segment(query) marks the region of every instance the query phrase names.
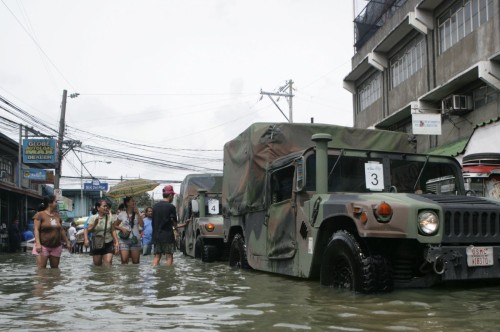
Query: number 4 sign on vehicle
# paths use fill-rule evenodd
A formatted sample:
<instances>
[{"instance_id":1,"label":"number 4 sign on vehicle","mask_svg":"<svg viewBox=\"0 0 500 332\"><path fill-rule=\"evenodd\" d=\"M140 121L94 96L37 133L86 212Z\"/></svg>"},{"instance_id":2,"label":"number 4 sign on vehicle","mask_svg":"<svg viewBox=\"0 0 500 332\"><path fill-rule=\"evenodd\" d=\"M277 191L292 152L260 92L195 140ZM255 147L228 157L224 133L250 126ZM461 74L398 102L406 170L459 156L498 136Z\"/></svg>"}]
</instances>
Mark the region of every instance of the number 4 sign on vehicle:
<instances>
[{"instance_id":1,"label":"number 4 sign on vehicle","mask_svg":"<svg viewBox=\"0 0 500 332\"><path fill-rule=\"evenodd\" d=\"M215 199L208 199L208 208L209 214L210 214L214 215L219 214L219 200Z\"/></svg>"},{"instance_id":2,"label":"number 4 sign on vehicle","mask_svg":"<svg viewBox=\"0 0 500 332\"><path fill-rule=\"evenodd\" d=\"M373 163L369 162L365 164L365 174L366 188L373 191L382 191L384 188L383 165L379 163Z\"/></svg>"}]
</instances>

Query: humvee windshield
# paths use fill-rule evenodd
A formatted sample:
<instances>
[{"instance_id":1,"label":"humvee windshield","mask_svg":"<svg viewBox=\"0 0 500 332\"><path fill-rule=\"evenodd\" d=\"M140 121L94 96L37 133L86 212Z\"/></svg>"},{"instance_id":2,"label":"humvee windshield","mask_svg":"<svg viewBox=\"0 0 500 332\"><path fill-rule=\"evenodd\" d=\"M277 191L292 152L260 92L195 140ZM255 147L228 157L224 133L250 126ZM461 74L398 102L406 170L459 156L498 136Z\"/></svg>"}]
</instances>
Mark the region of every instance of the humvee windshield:
<instances>
[{"instance_id":1,"label":"humvee windshield","mask_svg":"<svg viewBox=\"0 0 500 332\"><path fill-rule=\"evenodd\" d=\"M350 151L341 151L336 155L328 155L328 192L375 192L379 191L405 193L430 193L444 195L457 195L462 188L457 181L461 180L460 169L449 159L432 156L418 155L410 155L348 150ZM306 179L305 190L310 191L315 191L316 171L315 165L316 157L313 153L306 157L306 169L305 173Z\"/></svg>"}]
</instances>

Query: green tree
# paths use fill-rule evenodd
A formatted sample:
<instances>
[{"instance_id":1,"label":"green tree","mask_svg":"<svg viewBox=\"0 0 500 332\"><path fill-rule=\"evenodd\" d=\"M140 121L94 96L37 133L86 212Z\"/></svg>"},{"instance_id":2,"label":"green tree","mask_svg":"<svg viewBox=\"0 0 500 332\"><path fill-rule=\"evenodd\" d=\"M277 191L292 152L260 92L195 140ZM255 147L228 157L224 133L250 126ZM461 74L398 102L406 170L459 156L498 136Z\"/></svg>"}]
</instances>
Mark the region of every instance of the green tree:
<instances>
[{"instance_id":1,"label":"green tree","mask_svg":"<svg viewBox=\"0 0 500 332\"><path fill-rule=\"evenodd\" d=\"M136 206L141 210L142 210L149 206L153 206L153 200L149 194L147 193L143 193L143 194L135 196L134 197L134 198L136 202ZM111 201L111 207L113 212L117 211L119 205L123 203L123 198L114 198L106 197L106 198L110 203Z\"/></svg>"},{"instance_id":2,"label":"green tree","mask_svg":"<svg viewBox=\"0 0 500 332\"><path fill-rule=\"evenodd\" d=\"M136 202L137 207L142 210L149 206L151 206L153 205L153 201L151 197L148 193L144 193L140 195L134 197Z\"/></svg>"}]
</instances>

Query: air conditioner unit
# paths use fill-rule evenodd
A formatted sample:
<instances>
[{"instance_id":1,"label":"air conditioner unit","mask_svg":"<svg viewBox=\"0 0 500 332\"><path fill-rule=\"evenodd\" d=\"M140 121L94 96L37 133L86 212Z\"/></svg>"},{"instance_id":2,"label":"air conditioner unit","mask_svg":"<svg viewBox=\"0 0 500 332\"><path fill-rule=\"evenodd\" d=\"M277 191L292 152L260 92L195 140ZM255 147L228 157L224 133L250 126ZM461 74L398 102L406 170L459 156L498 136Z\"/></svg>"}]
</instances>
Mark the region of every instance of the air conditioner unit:
<instances>
[{"instance_id":1,"label":"air conditioner unit","mask_svg":"<svg viewBox=\"0 0 500 332\"><path fill-rule=\"evenodd\" d=\"M473 107L472 97L465 95L451 95L442 100L442 114L458 115L462 115L472 111Z\"/></svg>"}]
</instances>

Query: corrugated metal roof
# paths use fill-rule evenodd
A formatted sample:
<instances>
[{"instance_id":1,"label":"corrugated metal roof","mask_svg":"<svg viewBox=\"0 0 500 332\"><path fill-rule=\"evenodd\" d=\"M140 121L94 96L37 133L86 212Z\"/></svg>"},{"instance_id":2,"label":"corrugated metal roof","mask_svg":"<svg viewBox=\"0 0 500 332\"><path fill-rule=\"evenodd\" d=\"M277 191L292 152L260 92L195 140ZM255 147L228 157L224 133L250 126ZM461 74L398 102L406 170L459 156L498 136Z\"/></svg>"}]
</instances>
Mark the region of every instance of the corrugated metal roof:
<instances>
[{"instance_id":1,"label":"corrugated metal roof","mask_svg":"<svg viewBox=\"0 0 500 332\"><path fill-rule=\"evenodd\" d=\"M436 155L449 156L454 157L464 153L468 142L469 142L470 137L466 137L457 140L451 143L446 144L435 148L430 149L425 153L430 154Z\"/></svg>"},{"instance_id":2,"label":"corrugated metal roof","mask_svg":"<svg viewBox=\"0 0 500 332\"><path fill-rule=\"evenodd\" d=\"M500 117L497 117L492 119L476 124L474 128L482 127L487 125L493 123L500 121Z\"/></svg>"},{"instance_id":3,"label":"corrugated metal roof","mask_svg":"<svg viewBox=\"0 0 500 332\"><path fill-rule=\"evenodd\" d=\"M432 154L437 155L450 156L454 157L463 154L469 142L473 135L473 134L469 137L461 138L453 142L440 146L427 150L425 154ZM477 124L473 127L475 129L486 126L492 123L498 122L500 121L500 117L496 117Z\"/></svg>"}]
</instances>

